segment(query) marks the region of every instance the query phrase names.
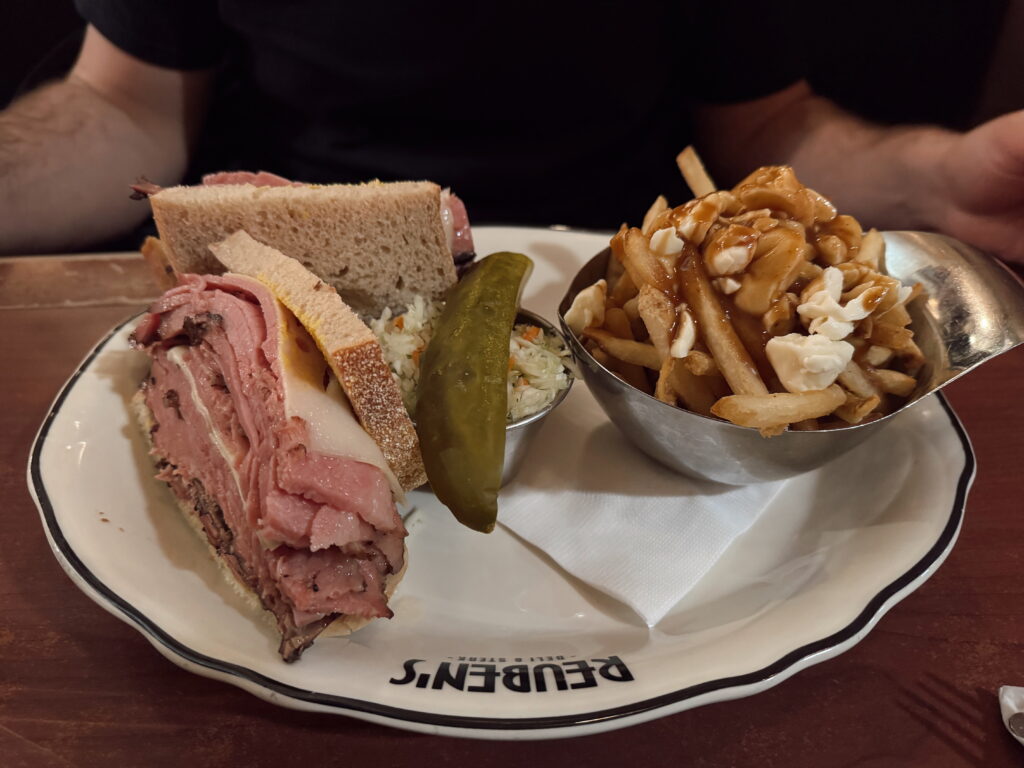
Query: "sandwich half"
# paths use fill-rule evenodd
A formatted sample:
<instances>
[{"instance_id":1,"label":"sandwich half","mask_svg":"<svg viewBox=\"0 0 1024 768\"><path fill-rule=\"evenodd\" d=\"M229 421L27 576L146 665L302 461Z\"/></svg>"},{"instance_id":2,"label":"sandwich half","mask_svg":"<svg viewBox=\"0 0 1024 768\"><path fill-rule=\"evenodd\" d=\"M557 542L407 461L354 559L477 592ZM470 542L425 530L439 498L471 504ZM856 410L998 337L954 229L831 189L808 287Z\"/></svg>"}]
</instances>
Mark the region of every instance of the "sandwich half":
<instances>
[{"instance_id":1,"label":"sandwich half","mask_svg":"<svg viewBox=\"0 0 1024 768\"><path fill-rule=\"evenodd\" d=\"M207 176L202 185L162 188L148 183L135 185L136 192L148 195L164 251L175 273L215 274L224 271L207 246L243 229L256 239L289 255L337 290L345 301L360 315L377 317L386 306L396 310L411 302L416 294L439 298L456 280L456 264L472 258L473 246L465 207L455 195L431 182L373 182L351 185L311 185L295 183L267 173L229 172Z\"/></svg>"},{"instance_id":2,"label":"sandwich half","mask_svg":"<svg viewBox=\"0 0 1024 768\"><path fill-rule=\"evenodd\" d=\"M168 483L187 518L202 534L218 562L239 588L273 616L281 636L280 652L285 661L296 660L321 632L349 632L376 618L391 617L388 601L405 568L405 529L395 503L425 479L416 434L373 334L332 289L293 260L239 232L214 249L228 251L240 267L249 261L277 267L270 274L186 275L151 306L134 331L132 344L152 357L151 369L132 405L150 443L160 479Z\"/></svg>"}]
</instances>

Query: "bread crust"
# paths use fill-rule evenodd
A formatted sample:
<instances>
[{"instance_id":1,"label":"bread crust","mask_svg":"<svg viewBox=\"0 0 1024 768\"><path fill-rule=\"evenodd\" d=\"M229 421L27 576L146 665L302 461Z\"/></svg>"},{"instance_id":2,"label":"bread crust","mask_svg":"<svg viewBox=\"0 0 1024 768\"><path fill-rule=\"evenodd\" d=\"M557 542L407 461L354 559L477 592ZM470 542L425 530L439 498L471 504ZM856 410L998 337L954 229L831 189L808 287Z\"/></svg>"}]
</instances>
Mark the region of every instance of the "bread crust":
<instances>
[{"instance_id":1,"label":"bread crust","mask_svg":"<svg viewBox=\"0 0 1024 768\"><path fill-rule=\"evenodd\" d=\"M380 447L385 459L404 490L410 490L426 483L426 477L417 434L402 401L400 389L383 357L383 352L373 332L360 320L331 287L320 282L295 260L239 231L209 248L230 271L259 280L294 314L315 340L346 394L361 425Z\"/></svg>"},{"instance_id":2,"label":"bread crust","mask_svg":"<svg viewBox=\"0 0 1024 768\"><path fill-rule=\"evenodd\" d=\"M348 397L354 412L367 433L374 438L403 489L411 490L425 484L427 479L420 451L418 436L404 406L402 399L378 342L374 339L355 346L333 350L329 363Z\"/></svg>"}]
</instances>

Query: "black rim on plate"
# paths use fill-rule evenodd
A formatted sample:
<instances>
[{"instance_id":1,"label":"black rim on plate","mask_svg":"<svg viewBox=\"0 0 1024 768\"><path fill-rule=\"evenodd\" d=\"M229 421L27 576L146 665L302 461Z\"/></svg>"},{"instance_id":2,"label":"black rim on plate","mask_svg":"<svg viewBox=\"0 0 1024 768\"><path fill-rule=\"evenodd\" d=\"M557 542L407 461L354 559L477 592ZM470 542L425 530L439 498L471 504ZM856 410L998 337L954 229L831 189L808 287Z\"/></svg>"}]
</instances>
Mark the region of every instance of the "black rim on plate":
<instances>
[{"instance_id":1,"label":"black rim on plate","mask_svg":"<svg viewBox=\"0 0 1024 768\"><path fill-rule=\"evenodd\" d=\"M878 592L849 624L833 634L795 649L773 663L753 672L708 681L666 694L613 708L560 716L513 718L496 718L447 715L400 708L362 700L301 689L278 681L247 668L204 655L174 639L94 575L83 563L63 535L42 479L40 456L48 433L66 398L82 375L115 335L135 318L129 318L110 331L85 358L61 390L42 424L31 449L29 472L37 503L54 544L78 577L133 624L185 661L261 687L291 699L345 712L369 714L395 721L458 729L505 731L525 731L593 725L639 715L717 691L756 685L786 672L805 659L843 644L864 631L889 600L922 576L949 548L960 525L968 491L975 469L975 456L963 426L942 393L936 395L962 444L964 461L950 515L939 537L926 554L902 575Z\"/></svg>"}]
</instances>

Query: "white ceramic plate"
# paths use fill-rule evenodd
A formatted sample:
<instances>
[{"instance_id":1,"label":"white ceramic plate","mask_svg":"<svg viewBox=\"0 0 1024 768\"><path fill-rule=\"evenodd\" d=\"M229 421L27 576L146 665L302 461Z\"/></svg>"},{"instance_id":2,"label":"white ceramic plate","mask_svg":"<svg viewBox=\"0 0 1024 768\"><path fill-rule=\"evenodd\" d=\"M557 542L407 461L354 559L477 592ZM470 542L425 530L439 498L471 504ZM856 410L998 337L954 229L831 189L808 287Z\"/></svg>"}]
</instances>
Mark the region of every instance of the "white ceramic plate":
<instances>
[{"instance_id":1,"label":"white ceramic plate","mask_svg":"<svg viewBox=\"0 0 1024 768\"><path fill-rule=\"evenodd\" d=\"M351 638L323 638L292 666L279 660L274 628L236 598L153 474L141 440L125 409L146 361L127 347L128 321L99 344L59 394L30 454L29 482L55 555L74 582L105 609L139 629L161 653L187 670L233 683L271 702L295 708L338 713L418 731L491 738L555 738L622 727L708 703L755 694L856 644L884 613L928 578L954 545L974 470L974 457L962 427L942 397L929 397L900 418L868 449L790 482L753 527L658 626L650 630L628 609L561 572L549 559L500 527L488 539L462 528L427 493L412 494L416 510L409 519L410 568L393 602L396 618L375 623ZM548 229L476 228L477 251L518 250L537 262L523 305L553 320L556 306L576 268L606 244L606 236ZM571 397L590 397L579 384Z\"/></svg>"}]
</instances>

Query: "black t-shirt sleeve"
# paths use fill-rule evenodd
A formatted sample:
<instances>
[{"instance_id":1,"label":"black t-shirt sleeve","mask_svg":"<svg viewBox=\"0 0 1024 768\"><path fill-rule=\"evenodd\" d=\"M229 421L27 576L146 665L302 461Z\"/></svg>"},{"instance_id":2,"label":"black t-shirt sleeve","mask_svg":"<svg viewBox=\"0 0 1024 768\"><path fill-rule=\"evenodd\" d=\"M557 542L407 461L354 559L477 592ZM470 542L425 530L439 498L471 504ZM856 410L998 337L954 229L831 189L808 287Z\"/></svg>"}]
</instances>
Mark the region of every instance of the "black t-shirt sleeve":
<instances>
[{"instance_id":1,"label":"black t-shirt sleeve","mask_svg":"<svg viewBox=\"0 0 1024 768\"><path fill-rule=\"evenodd\" d=\"M794 0L781 0L768 4L738 0L734 2L701 2L691 4L687 34L681 38L684 59L701 64L692 69L703 74L686 86L694 101L705 103L732 103L763 97L792 85L805 76L805 26L800 15L800 4Z\"/></svg>"},{"instance_id":2,"label":"black t-shirt sleeve","mask_svg":"<svg viewBox=\"0 0 1024 768\"><path fill-rule=\"evenodd\" d=\"M209 0L74 0L80 15L99 30L112 43L126 52L148 63L167 68L187 70L210 68L219 64L224 52L224 31L218 12L218 4Z\"/></svg>"}]
</instances>

